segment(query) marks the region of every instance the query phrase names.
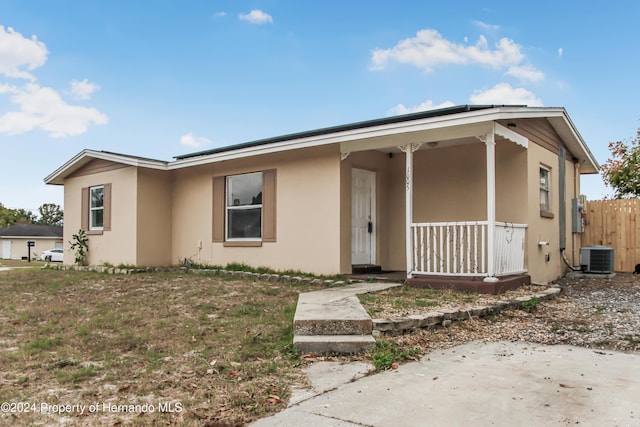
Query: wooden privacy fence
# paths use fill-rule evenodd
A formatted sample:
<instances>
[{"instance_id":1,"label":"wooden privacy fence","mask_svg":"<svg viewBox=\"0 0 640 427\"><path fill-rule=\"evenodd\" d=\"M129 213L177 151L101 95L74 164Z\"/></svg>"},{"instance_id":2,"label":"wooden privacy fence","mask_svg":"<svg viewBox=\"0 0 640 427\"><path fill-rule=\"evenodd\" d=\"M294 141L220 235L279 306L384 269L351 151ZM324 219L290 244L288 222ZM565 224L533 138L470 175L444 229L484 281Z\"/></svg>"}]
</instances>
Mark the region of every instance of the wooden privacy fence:
<instances>
[{"instance_id":1,"label":"wooden privacy fence","mask_svg":"<svg viewBox=\"0 0 640 427\"><path fill-rule=\"evenodd\" d=\"M611 200L587 201L584 212L585 216L585 226L582 238L582 246L603 245L614 248L614 271L634 271L635 265L640 263L640 199L618 199Z\"/></svg>"}]
</instances>

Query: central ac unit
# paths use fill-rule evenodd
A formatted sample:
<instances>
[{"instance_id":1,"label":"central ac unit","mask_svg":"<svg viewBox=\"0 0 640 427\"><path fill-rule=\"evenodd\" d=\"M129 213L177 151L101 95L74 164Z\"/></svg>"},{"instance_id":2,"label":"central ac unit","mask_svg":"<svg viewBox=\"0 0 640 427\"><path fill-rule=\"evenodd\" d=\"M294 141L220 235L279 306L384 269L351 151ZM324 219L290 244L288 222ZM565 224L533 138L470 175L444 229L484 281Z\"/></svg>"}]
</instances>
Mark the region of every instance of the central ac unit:
<instances>
[{"instance_id":1,"label":"central ac unit","mask_svg":"<svg viewBox=\"0 0 640 427\"><path fill-rule=\"evenodd\" d=\"M612 273L614 270L614 249L610 247L598 245L591 246L580 248L580 264L583 271L589 273Z\"/></svg>"}]
</instances>

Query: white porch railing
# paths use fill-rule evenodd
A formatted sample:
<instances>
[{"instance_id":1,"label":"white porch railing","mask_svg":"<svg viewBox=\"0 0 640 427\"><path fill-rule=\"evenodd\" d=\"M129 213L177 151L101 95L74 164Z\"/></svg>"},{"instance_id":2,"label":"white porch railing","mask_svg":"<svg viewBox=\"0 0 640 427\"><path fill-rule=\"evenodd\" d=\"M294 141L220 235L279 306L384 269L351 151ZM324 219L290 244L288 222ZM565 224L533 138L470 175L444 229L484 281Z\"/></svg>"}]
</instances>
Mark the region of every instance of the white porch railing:
<instances>
[{"instance_id":1,"label":"white porch railing","mask_svg":"<svg viewBox=\"0 0 640 427\"><path fill-rule=\"evenodd\" d=\"M487 221L467 221L458 222L413 223L411 227L412 243L413 252L412 257L413 273L460 276L488 276ZM495 276L524 273L524 259L526 224L517 224L501 222L496 222L494 241L494 272Z\"/></svg>"}]
</instances>

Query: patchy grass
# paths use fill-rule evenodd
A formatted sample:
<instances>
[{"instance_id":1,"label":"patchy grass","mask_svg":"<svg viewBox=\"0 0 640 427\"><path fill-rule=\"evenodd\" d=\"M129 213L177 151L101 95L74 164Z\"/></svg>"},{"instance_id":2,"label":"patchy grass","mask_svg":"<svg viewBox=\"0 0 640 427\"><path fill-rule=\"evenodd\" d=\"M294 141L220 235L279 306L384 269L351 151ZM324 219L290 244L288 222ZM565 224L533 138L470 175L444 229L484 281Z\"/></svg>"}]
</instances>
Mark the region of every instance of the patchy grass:
<instances>
[{"instance_id":1,"label":"patchy grass","mask_svg":"<svg viewBox=\"0 0 640 427\"><path fill-rule=\"evenodd\" d=\"M472 303L482 297L481 295L463 292L448 290L438 290L406 286L402 286L375 293L358 295L360 300L370 316L377 317L382 312L394 314L399 317L418 312L429 311L429 308L434 307L455 306Z\"/></svg>"},{"instance_id":2,"label":"patchy grass","mask_svg":"<svg viewBox=\"0 0 640 427\"><path fill-rule=\"evenodd\" d=\"M359 295L359 299L371 317L376 318L382 317L395 318L448 308L469 308L475 305L482 305L491 304L502 299L510 299L520 296L533 294L540 291L540 287L532 286L524 286L512 291L497 295L492 295L461 291L432 289L407 286L402 286L375 293ZM537 305L539 300L535 297L535 301L528 304L533 310Z\"/></svg>"},{"instance_id":3,"label":"patchy grass","mask_svg":"<svg viewBox=\"0 0 640 427\"><path fill-rule=\"evenodd\" d=\"M0 267L24 268L41 268L49 263L42 261L38 261L33 259L29 262L25 260L14 260L0 259Z\"/></svg>"},{"instance_id":4,"label":"patchy grass","mask_svg":"<svg viewBox=\"0 0 640 427\"><path fill-rule=\"evenodd\" d=\"M3 385L0 389L0 402L24 402L60 404L152 405L154 412L95 411L79 416L75 413L63 420L61 415L36 413L0 414L0 424L27 425L64 423L68 425L170 424L191 425L239 425L283 409L290 394L289 386L300 378L299 360L292 347L292 320L298 293L313 289L309 286L244 280L229 277L192 275L185 273L156 273L121 276L56 270L27 269L0 272L0 375ZM179 404L181 411L167 412L167 403Z\"/></svg>"},{"instance_id":5,"label":"patchy grass","mask_svg":"<svg viewBox=\"0 0 640 427\"><path fill-rule=\"evenodd\" d=\"M372 362L376 369L379 371L385 370L393 368L397 368L397 364L406 360L417 360L417 358L421 353L420 349L406 346L399 347L396 343L382 339L378 339L375 347L371 352Z\"/></svg>"},{"instance_id":6,"label":"patchy grass","mask_svg":"<svg viewBox=\"0 0 640 427\"><path fill-rule=\"evenodd\" d=\"M527 312L531 312L535 311L539 304L539 298L535 296L530 299L530 300L522 302L521 305L522 310L526 311Z\"/></svg>"}]
</instances>

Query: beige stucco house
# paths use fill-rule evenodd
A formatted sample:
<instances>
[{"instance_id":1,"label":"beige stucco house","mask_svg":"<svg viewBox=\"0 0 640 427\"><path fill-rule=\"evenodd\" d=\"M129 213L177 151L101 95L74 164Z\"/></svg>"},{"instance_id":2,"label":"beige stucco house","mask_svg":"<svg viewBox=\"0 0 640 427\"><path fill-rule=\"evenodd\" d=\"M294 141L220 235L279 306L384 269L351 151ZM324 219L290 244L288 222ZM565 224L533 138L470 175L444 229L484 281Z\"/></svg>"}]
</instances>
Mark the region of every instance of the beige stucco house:
<instances>
[{"instance_id":1,"label":"beige stucco house","mask_svg":"<svg viewBox=\"0 0 640 427\"><path fill-rule=\"evenodd\" d=\"M47 184L64 185L65 242L80 228L88 230L90 264L176 265L186 258L202 264L221 265L233 262L327 274L352 272L352 265L380 265L383 269L406 271L409 276L428 275L482 278L489 282L506 275L529 274L534 282L546 282L563 275L567 268L562 258L565 253L568 263L576 265L580 245L579 220L575 212L580 191L580 174L597 173L599 166L564 109L515 106L459 106L299 133L184 155L168 162L102 151L84 150L45 178ZM67 250L64 263L71 264L75 256Z\"/></svg>"},{"instance_id":2,"label":"beige stucco house","mask_svg":"<svg viewBox=\"0 0 640 427\"><path fill-rule=\"evenodd\" d=\"M0 259L35 259L44 251L54 249L63 248L63 227L35 224L16 224L5 228L0 228ZM29 241L34 243L32 247L26 246Z\"/></svg>"}]
</instances>

